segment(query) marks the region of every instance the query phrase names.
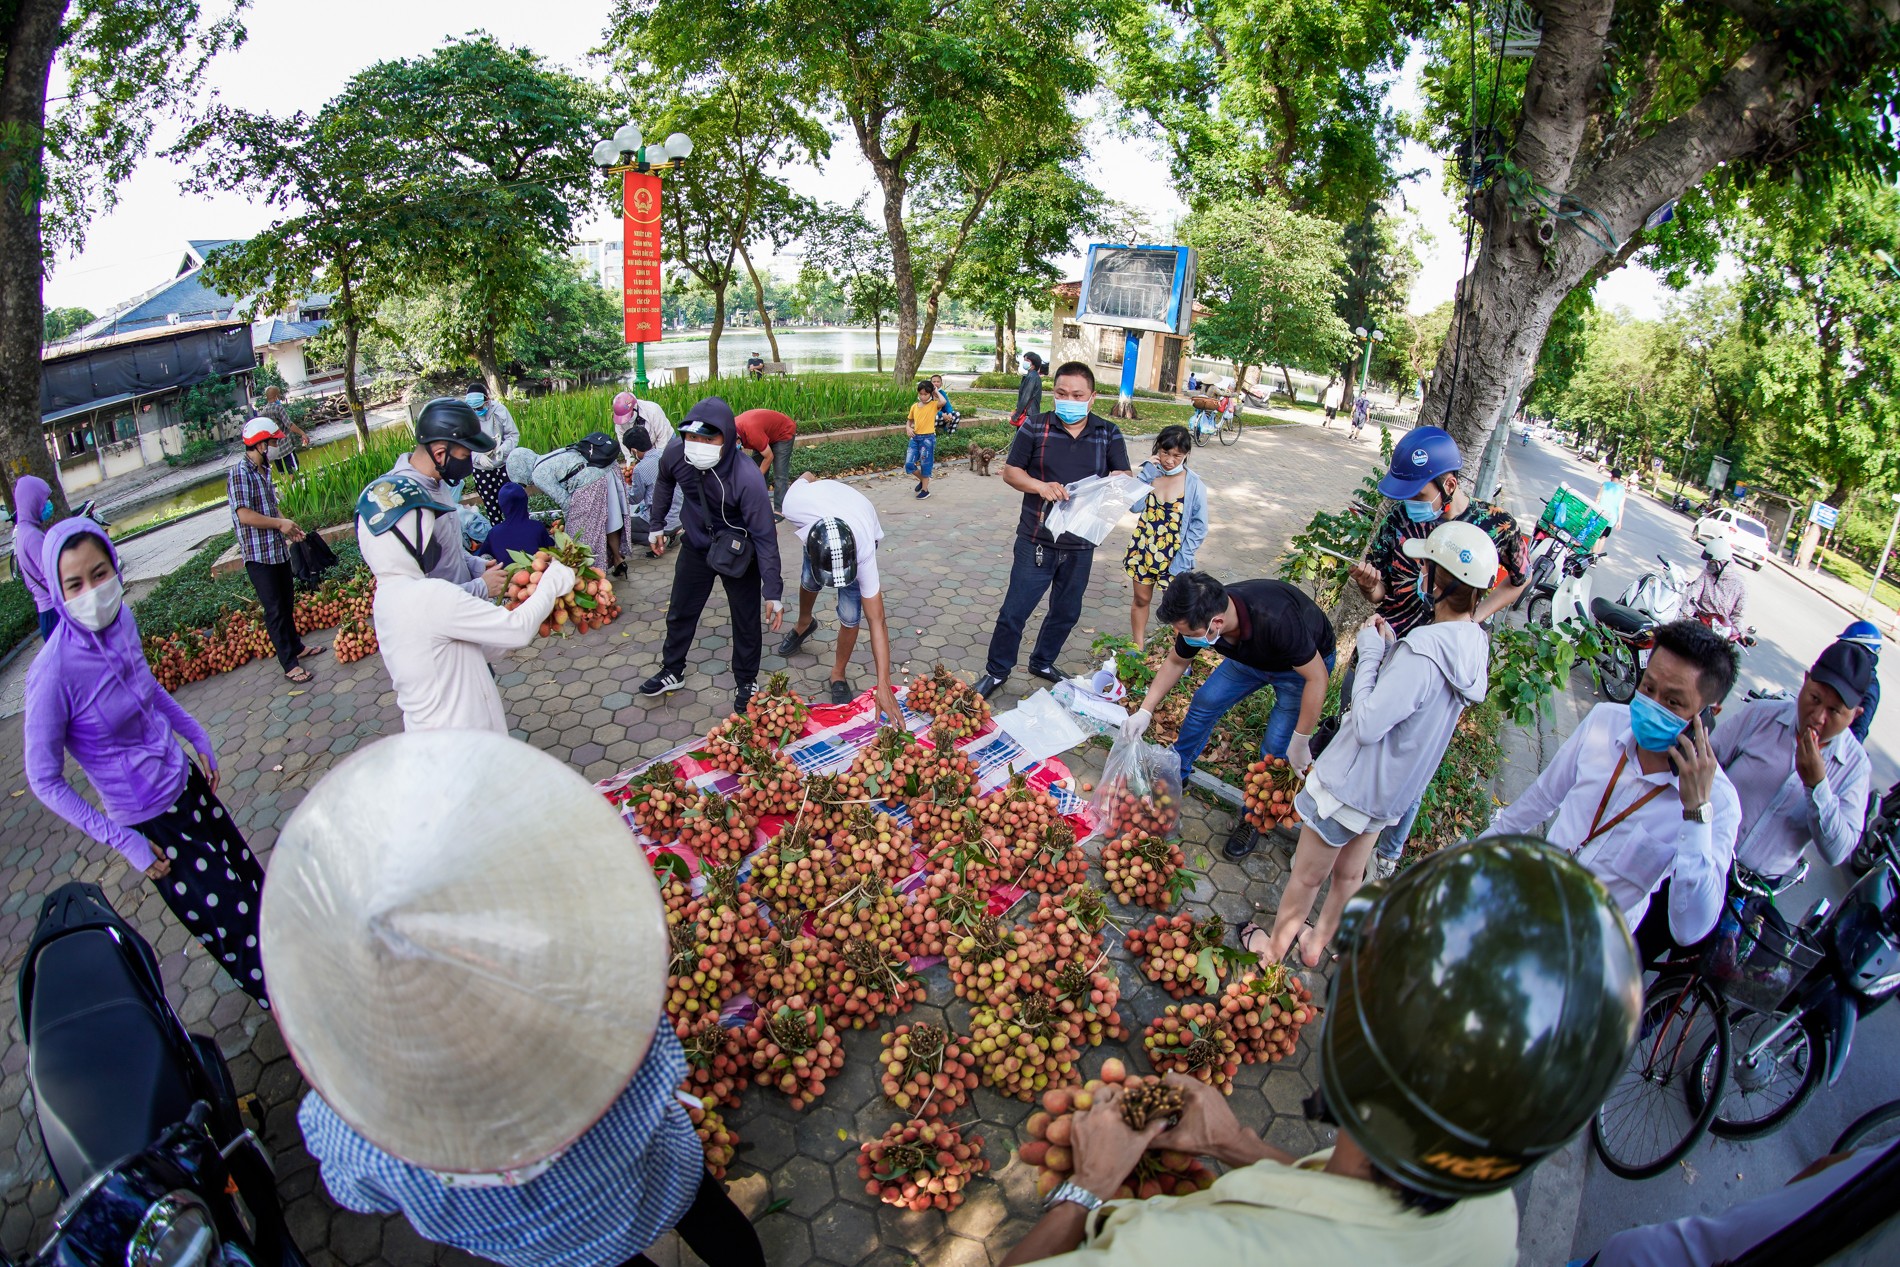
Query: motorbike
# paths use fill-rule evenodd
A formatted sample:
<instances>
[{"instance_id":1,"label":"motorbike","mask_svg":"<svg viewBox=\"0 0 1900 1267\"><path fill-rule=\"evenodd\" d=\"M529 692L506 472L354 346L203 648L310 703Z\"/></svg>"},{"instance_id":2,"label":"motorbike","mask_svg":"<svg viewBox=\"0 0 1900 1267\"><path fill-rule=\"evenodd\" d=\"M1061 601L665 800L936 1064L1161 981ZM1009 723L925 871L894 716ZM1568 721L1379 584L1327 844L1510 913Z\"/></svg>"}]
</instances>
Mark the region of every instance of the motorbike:
<instances>
[{"instance_id":1,"label":"motorbike","mask_svg":"<svg viewBox=\"0 0 1900 1267\"><path fill-rule=\"evenodd\" d=\"M1658 623L1647 614L1593 594L1591 572L1602 556L1569 552L1562 556L1562 575L1555 586L1545 586L1535 593L1527 610L1527 624L1553 629L1571 621L1594 629L1603 648L1594 661L1605 695L1614 702L1627 703L1633 696Z\"/></svg>"},{"instance_id":2,"label":"motorbike","mask_svg":"<svg viewBox=\"0 0 1900 1267\"><path fill-rule=\"evenodd\" d=\"M1660 570L1646 571L1627 587L1617 600L1622 605L1647 614L1659 623L1667 623L1680 615L1684 594L1696 575L1658 553Z\"/></svg>"},{"instance_id":3,"label":"motorbike","mask_svg":"<svg viewBox=\"0 0 1900 1267\"><path fill-rule=\"evenodd\" d=\"M1892 859L1896 868L1900 868L1900 782L1896 782L1871 806L1858 843L1849 857L1847 865L1857 874L1865 873L1885 859Z\"/></svg>"},{"instance_id":4,"label":"motorbike","mask_svg":"<svg viewBox=\"0 0 1900 1267\"><path fill-rule=\"evenodd\" d=\"M19 970L17 1004L28 1053L28 1072L37 1123L56 1184L65 1196L50 1237L33 1262L46 1267L307 1267L285 1225L269 1157L255 1134L245 1126L228 1068L213 1039L189 1033L166 1000L156 955L94 885L73 881L48 895Z\"/></svg>"}]
</instances>

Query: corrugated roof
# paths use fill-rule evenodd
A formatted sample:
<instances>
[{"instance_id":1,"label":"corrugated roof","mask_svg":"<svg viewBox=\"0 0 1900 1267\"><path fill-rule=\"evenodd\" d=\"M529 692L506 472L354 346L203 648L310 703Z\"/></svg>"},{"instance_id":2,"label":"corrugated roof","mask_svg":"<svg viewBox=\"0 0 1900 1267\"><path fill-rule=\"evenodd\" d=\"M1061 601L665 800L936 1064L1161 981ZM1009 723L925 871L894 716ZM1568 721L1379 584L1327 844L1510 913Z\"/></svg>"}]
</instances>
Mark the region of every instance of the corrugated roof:
<instances>
[{"instance_id":1,"label":"corrugated roof","mask_svg":"<svg viewBox=\"0 0 1900 1267\"><path fill-rule=\"evenodd\" d=\"M259 346L268 346L311 338L331 324L326 320L291 322L273 317L263 339L255 340Z\"/></svg>"}]
</instances>

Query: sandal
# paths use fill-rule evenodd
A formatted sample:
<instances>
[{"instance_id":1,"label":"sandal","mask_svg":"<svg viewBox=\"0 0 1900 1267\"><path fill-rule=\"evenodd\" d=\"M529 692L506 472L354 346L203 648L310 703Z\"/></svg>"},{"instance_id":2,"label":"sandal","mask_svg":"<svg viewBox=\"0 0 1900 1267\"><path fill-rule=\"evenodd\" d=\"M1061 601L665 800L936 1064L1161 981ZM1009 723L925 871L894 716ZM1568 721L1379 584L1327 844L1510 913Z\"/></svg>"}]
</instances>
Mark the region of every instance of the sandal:
<instances>
[{"instance_id":1,"label":"sandal","mask_svg":"<svg viewBox=\"0 0 1900 1267\"><path fill-rule=\"evenodd\" d=\"M1266 959L1264 945L1257 949L1253 943L1253 939L1256 934L1270 942L1271 931L1249 919L1237 931L1237 939L1242 950L1256 955L1263 963Z\"/></svg>"},{"instance_id":2,"label":"sandal","mask_svg":"<svg viewBox=\"0 0 1900 1267\"><path fill-rule=\"evenodd\" d=\"M295 665L283 675L287 680L296 684L306 684L312 682L314 678L310 671L301 665Z\"/></svg>"},{"instance_id":3,"label":"sandal","mask_svg":"<svg viewBox=\"0 0 1900 1267\"><path fill-rule=\"evenodd\" d=\"M300 652L299 659L305 659L325 653L330 648L319 646L307 646Z\"/></svg>"}]
</instances>

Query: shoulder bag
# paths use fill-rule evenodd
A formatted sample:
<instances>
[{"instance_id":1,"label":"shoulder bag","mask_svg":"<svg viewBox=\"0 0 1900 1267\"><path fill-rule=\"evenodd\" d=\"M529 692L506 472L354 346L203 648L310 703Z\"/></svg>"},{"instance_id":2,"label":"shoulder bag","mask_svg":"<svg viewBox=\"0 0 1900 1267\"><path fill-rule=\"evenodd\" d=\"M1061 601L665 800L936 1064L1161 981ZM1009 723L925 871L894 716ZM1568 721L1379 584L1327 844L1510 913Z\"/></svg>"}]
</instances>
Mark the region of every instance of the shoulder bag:
<instances>
[{"instance_id":1,"label":"shoulder bag","mask_svg":"<svg viewBox=\"0 0 1900 1267\"><path fill-rule=\"evenodd\" d=\"M729 578L740 578L753 568L755 560L755 546L749 533L744 527L732 525L724 516L723 495L721 499L721 516L717 522L713 519L704 496L704 480L708 473L700 473L696 485L696 493L711 539L707 552L708 566L718 575Z\"/></svg>"}]
</instances>

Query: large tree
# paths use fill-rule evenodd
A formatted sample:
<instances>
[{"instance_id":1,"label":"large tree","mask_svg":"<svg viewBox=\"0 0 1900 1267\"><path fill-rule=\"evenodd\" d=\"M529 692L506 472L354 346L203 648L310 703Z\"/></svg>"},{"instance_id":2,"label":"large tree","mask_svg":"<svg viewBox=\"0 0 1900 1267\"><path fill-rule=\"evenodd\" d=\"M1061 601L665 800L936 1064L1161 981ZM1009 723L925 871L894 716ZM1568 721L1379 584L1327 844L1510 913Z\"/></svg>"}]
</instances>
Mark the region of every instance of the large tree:
<instances>
[{"instance_id":1,"label":"large tree","mask_svg":"<svg viewBox=\"0 0 1900 1267\"><path fill-rule=\"evenodd\" d=\"M877 370L883 371L882 326L885 315L893 311L897 303L897 288L893 281L888 237L864 214L862 197L851 208L829 203L812 217L805 234L807 264L834 278L844 293L849 320L873 322Z\"/></svg>"},{"instance_id":2,"label":"large tree","mask_svg":"<svg viewBox=\"0 0 1900 1267\"><path fill-rule=\"evenodd\" d=\"M1468 471L1475 473L1487 439L1507 400L1527 379L1560 302L1652 244L1665 251L1694 244L1699 216L1723 211L1752 186L1796 176L1815 181L1863 170L1890 177L1899 165L1889 129L1900 69L1900 0L1845 0L1788 4L1709 0L1550 0L1531 6L1542 19L1533 57L1521 71L1472 54L1460 18L1441 27L1439 63L1426 85L1442 112L1442 143L1464 150L1463 176L1480 233L1475 264L1461 288L1460 320L1443 348L1420 420L1445 423L1464 447ZM1645 227L1690 191L1672 224Z\"/></svg>"},{"instance_id":3,"label":"large tree","mask_svg":"<svg viewBox=\"0 0 1900 1267\"><path fill-rule=\"evenodd\" d=\"M896 380L913 377L927 347L958 260L990 200L1010 178L1065 152L1076 132L1071 102L1096 84L1096 65L1080 38L1103 25L1116 0L855 0L742 0L711 7L698 0L616 0L613 37L636 44L665 72L702 66L708 57L776 58L808 103L835 113L855 139L883 195L882 217L891 255L897 324ZM939 235L927 260L916 250L908 210L913 190L930 198L932 219L948 218L949 232Z\"/></svg>"},{"instance_id":4,"label":"large tree","mask_svg":"<svg viewBox=\"0 0 1900 1267\"><path fill-rule=\"evenodd\" d=\"M532 50L508 47L479 31L422 57L376 63L355 75L335 105L355 114L399 153L393 166L372 174L372 198L417 219L417 233L406 234L400 263L407 286L458 288L470 326L469 341L492 394L502 395L500 352L505 333L527 313L544 252L566 248L576 220L601 193L590 149L610 129L606 91L550 65Z\"/></svg>"},{"instance_id":5,"label":"large tree","mask_svg":"<svg viewBox=\"0 0 1900 1267\"><path fill-rule=\"evenodd\" d=\"M10 503L13 477L30 472L46 480L63 502L55 461L47 449L40 421L40 347L44 332L42 283L45 266L56 252L80 247L89 217L116 202L117 190L144 153L157 125L195 101L209 58L245 38L237 14L245 0L232 0L222 13L209 16L198 0L5 0L0 5L0 468L0 495ZM61 90L51 103L47 93L57 65Z\"/></svg>"},{"instance_id":6,"label":"large tree","mask_svg":"<svg viewBox=\"0 0 1900 1267\"><path fill-rule=\"evenodd\" d=\"M999 372L1016 361L1017 310L1024 304L1047 310L1052 300L1051 289L1062 277L1054 259L1069 254L1077 236L1099 230L1106 201L1103 194L1077 172L1073 163L1053 163L1013 178L1000 190L974 231L955 282L956 295L991 319L995 330L996 368Z\"/></svg>"}]
</instances>

